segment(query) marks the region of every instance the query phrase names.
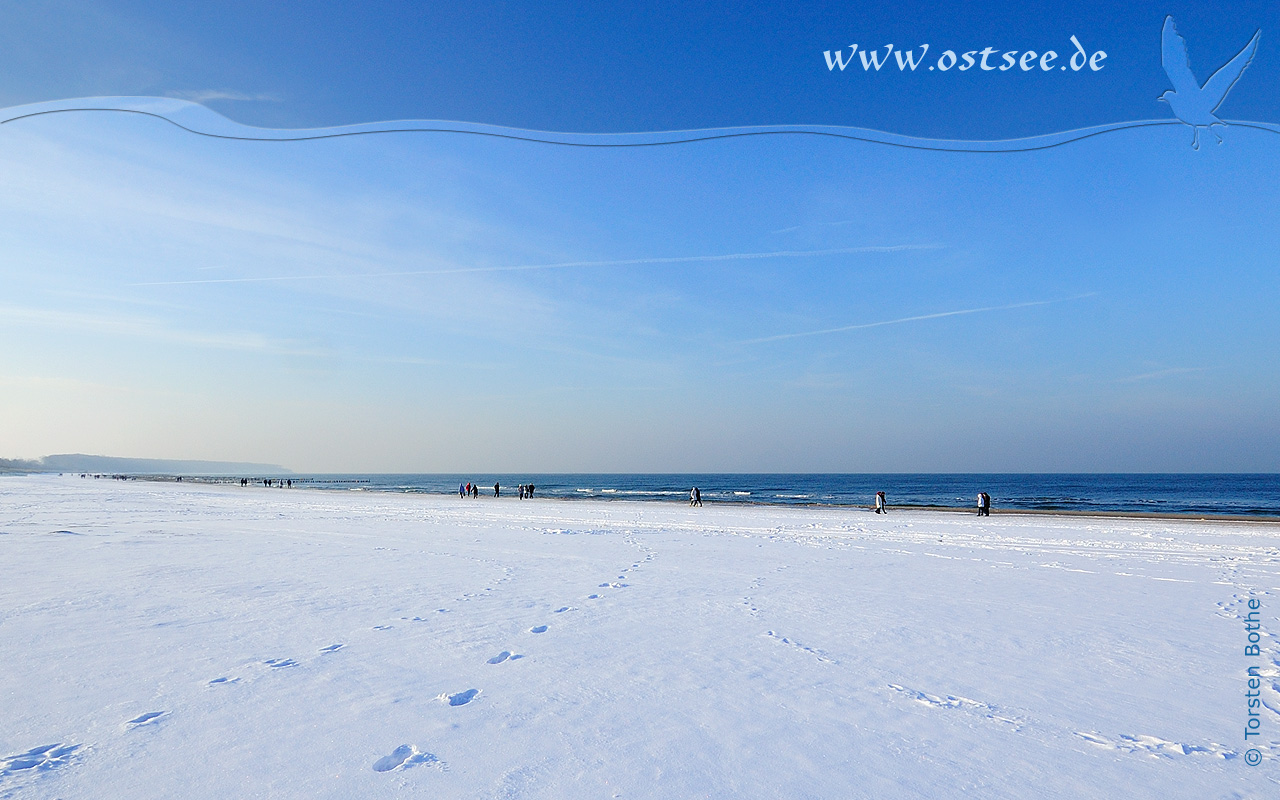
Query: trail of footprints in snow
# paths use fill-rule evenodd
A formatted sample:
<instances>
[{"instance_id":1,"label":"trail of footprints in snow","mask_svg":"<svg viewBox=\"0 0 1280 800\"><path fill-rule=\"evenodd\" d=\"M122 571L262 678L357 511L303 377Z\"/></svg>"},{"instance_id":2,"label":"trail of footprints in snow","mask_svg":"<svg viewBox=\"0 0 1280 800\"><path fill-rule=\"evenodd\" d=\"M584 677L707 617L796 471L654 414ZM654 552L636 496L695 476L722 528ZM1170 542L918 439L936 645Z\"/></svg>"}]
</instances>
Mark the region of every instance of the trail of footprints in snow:
<instances>
[{"instance_id":1,"label":"trail of footprints in snow","mask_svg":"<svg viewBox=\"0 0 1280 800\"><path fill-rule=\"evenodd\" d=\"M1022 730L1024 722L1016 717L1006 716L991 705L966 698L952 695L938 696L912 689L896 684L888 684L889 688L908 697L913 700L927 706L938 708L958 709L975 715L993 722L1011 725L1016 730Z\"/></svg>"},{"instance_id":2,"label":"trail of footprints in snow","mask_svg":"<svg viewBox=\"0 0 1280 800\"><path fill-rule=\"evenodd\" d=\"M409 768L418 764L428 764L442 770L447 769L446 765L433 754L419 750L415 745L404 744L397 747L392 753L377 760L372 767L376 772L388 772ZM640 549L646 553L645 557L633 563L629 569L623 569L615 581L600 583L599 588L627 588L629 584L621 583L630 569L636 569L653 559L653 551L628 536L627 543ZM481 694L481 690L473 688L454 693L443 693L435 698L453 707L468 705ZM522 654L504 650L485 661L491 666L524 658ZM550 626L544 624L531 627L528 633L539 634L547 632ZM557 614L577 610L571 606L563 606L554 610ZM467 600L482 595L479 593L466 593L458 600ZM509 580L511 570L504 567L504 576L499 583ZM387 630L392 626L376 626L374 630ZM327 652L342 646L336 645L321 651ZM600 594L591 594L587 599L598 599ZM420 617L413 617L412 621L428 621ZM448 610L441 608L436 611L443 613Z\"/></svg>"},{"instance_id":3,"label":"trail of footprints in snow","mask_svg":"<svg viewBox=\"0 0 1280 800\"><path fill-rule=\"evenodd\" d=\"M768 630L762 635L773 641L794 648L815 658L820 662L838 664L838 661L823 650L805 645L787 637L783 636L772 630ZM752 594L742 597L742 605L746 607L751 616L758 617L760 610ZM753 593L761 588L766 578L758 575L747 588ZM773 570L774 575L787 570L787 565L780 565Z\"/></svg>"},{"instance_id":4,"label":"trail of footprints in snow","mask_svg":"<svg viewBox=\"0 0 1280 800\"><path fill-rule=\"evenodd\" d=\"M461 596L454 599L454 602L468 602L474 599L483 598L485 594L492 591L503 584L509 582L514 571L512 567L502 566L502 577L493 582L493 585L484 587L482 591L474 592L464 592ZM483 564L490 564L493 562L477 559L477 562ZM437 609L438 612L443 612L447 610L444 609Z\"/></svg>"},{"instance_id":5,"label":"trail of footprints in snow","mask_svg":"<svg viewBox=\"0 0 1280 800\"><path fill-rule=\"evenodd\" d=\"M7 756L0 760L0 778L30 774L39 774L61 768L71 763L75 755L84 745L58 742L36 747L22 753ZM123 723L122 727L125 731L156 723L168 716L168 711L151 711L139 715Z\"/></svg>"},{"instance_id":6,"label":"trail of footprints in snow","mask_svg":"<svg viewBox=\"0 0 1280 800\"><path fill-rule=\"evenodd\" d=\"M1233 759L1239 757L1239 753L1222 745L1211 743L1204 745L1195 745L1170 741L1147 735L1120 735L1114 741L1096 733L1075 732L1076 736L1094 745L1108 749L1137 754L1144 754L1153 757L1177 757L1193 755L1210 755L1225 759Z\"/></svg>"},{"instance_id":7,"label":"trail of footprints in snow","mask_svg":"<svg viewBox=\"0 0 1280 800\"><path fill-rule=\"evenodd\" d=\"M772 630L768 630L762 635L783 645L795 648L812 656L820 662L838 664L838 661L822 650L804 645L789 638L781 635Z\"/></svg>"},{"instance_id":8,"label":"trail of footprints in snow","mask_svg":"<svg viewBox=\"0 0 1280 800\"><path fill-rule=\"evenodd\" d=\"M1276 653L1277 646L1275 636L1263 626L1258 632L1262 638L1262 655L1270 659L1270 664L1258 669L1259 676L1264 679L1261 688L1261 706L1276 717L1280 719L1280 654ZM1230 600L1216 603L1218 616L1239 621L1243 628L1245 621L1245 616L1249 611L1247 604L1251 596L1261 599L1266 597L1270 603L1271 592L1262 591L1252 595L1245 593L1233 593Z\"/></svg>"},{"instance_id":9,"label":"trail of footprints in snow","mask_svg":"<svg viewBox=\"0 0 1280 800\"><path fill-rule=\"evenodd\" d=\"M83 745L58 742L33 748L25 752L4 757L0 762L0 778L12 775L35 774L54 770L69 764ZM403 745L376 763L374 769L378 771L388 771L420 764L431 764L441 769L447 768L432 754L423 752L410 745ZM169 716L169 712L162 710L145 712L124 722L121 727L126 731L157 724ZM300 662L291 658L264 659L263 664L274 670L299 666ZM450 705L463 705L471 701L480 691L472 689L446 697ZM229 685L239 683L240 677L221 676L207 681L209 686ZM490 659L490 663L520 659L524 656L503 651L500 658ZM345 643L335 643L319 649L320 654L333 653L346 647ZM376 626L374 630L387 630L392 626Z\"/></svg>"},{"instance_id":10,"label":"trail of footprints in snow","mask_svg":"<svg viewBox=\"0 0 1280 800\"><path fill-rule=\"evenodd\" d=\"M286 669L301 666L301 662L291 658L274 658L261 661L271 670ZM239 677L222 676L208 681L210 686L235 684L241 682ZM336 652L346 647L345 643L335 643L322 648L317 651L322 655ZM374 629L385 629L390 627L386 626Z\"/></svg>"},{"instance_id":11,"label":"trail of footprints in snow","mask_svg":"<svg viewBox=\"0 0 1280 800\"><path fill-rule=\"evenodd\" d=\"M1075 736L1098 747L1129 753L1146 755L1157 758L1208 755L1226 759L1238 758L1239 753L1218 743L1192 744L1171 741L1148 735L1120 735L1112 739L1095 732L1071 731ZM889 688L916 702L935 709L954 709L996 723L1008 725L1016 732L1020 732L1029 725L1025 720L1013 716L993 705L954 695L938 696L896 684L888 684Z\"/></svg>"},{"instance_id":12,"label":"trail of footprints in snow","mask_svg":"<svg viewBox=\"0 0 1280 800\"><path fill-rule=\"evenodd\" d=\"M760 612L753 595L757 591L762 588L765 577L757 576L748 587L750 593L742 598L742 604L748 608L750 614L754 617L759 616ZM778 573L783 567L773 570Z\"/></svg>"}]
</instances>

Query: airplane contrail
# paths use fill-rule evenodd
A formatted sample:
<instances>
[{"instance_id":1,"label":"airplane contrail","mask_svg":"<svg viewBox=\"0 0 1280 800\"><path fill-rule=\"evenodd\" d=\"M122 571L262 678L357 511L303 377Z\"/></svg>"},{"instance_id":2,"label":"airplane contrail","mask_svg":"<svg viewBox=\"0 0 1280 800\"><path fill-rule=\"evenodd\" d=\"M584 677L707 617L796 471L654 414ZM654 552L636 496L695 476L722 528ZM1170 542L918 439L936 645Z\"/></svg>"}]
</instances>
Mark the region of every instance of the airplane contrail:
<instances>
[{"instance_id":1,"label":"airplane contrail","mask_svg":"<svg viewBox=\"0 0 1280 800\"><path fill-rule=\"evenodd\" d=\"M874 322L851 325L813 331L783 334L742 341L737 344L753 344L872 328L962 315L1047 305L1077 300L1097 295L1097 291L1076 296L1051 300L1025 302L1006 305L957 310Z\"/></svg>"},{"instance_id":2,"label":"airplane contrail","mask_svg":"<svg viewBox=\"0 0 1280 800\"><path fill-rule=\"evenodd\" d=\"M941 245L903 244L905 245L870 246L809 251L780 251L757 253L740 253L696 256L662 257L615 260L588 261L485 267L465 267L444 269L370 273L348 273L163 281L134 283L129 286L156 286L297 281L302 280L371 278L535 270L598 267L726 261L773 258L791 258L849 254L941 249Z\"/></svg>"}]
</instances>

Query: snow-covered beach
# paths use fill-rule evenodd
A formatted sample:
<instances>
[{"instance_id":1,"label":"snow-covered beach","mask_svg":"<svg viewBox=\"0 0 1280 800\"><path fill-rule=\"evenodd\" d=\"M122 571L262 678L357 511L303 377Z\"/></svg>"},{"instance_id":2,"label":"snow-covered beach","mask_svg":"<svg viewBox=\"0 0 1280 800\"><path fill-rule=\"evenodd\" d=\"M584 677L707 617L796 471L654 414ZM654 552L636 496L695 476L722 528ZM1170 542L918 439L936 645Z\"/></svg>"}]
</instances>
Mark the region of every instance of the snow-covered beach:
<instances>
[{"instance_id":1,"label":"snow-covered beach","mask_svg":"<svg viewBox=\"0 0 1280 800\"><path fill-rule=\"evenodd\" d=\"M1280 581L1280 526L1269 524L896 511L880 517L864 510L504 499L297 490L29 476L0 478L0 797L77 798L375 797L540 798L1275 797L1280 788L1280 652L1273 641ZM1246 741L1248 667L1260 674L1259 733ZM1260 605L1259 655L1246 656L1248 598Z\"/></svg>"}]
</instances>

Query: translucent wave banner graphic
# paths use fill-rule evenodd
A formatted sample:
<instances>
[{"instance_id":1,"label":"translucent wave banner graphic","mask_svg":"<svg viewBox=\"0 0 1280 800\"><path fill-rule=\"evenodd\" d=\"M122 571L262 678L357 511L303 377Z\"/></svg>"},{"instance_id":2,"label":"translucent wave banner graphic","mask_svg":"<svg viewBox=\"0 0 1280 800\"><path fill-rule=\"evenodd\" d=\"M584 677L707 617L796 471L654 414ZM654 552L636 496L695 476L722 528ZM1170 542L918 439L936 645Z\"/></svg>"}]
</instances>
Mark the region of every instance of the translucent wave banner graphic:
<instances>
[{"instance_id":1,"label":"translucent wave banner graphic","mask_svg":"<svg viewBox=\"0 0 1280 800\"><path fill-rule=\"evenodd\" d=\"M14 124L40 117L75 114L104 113L136 114L161 120L194 134L222 139L252 141L302 141L390 133L465 134L565 146L609 148L661 146L749 137L797 135L821 136L913 149L948 152L1026 152L1051 148L1120 131L1139 128L1185 125L1178 119L1140 120L1106 124L1016 139L992 140L957 140L921 138L863 128L819 125L767 125L686 130L625 133L585 133L538 131L467 122L424 120L385 121L323 128L291 129L260 128L238 123L198 103L175 98L149 97L99 97L51 101L0 109L0 125ZM1226 125L1280 133L1280 124L1245 121L1226 121Z\"/></svg>"}]
</instances>

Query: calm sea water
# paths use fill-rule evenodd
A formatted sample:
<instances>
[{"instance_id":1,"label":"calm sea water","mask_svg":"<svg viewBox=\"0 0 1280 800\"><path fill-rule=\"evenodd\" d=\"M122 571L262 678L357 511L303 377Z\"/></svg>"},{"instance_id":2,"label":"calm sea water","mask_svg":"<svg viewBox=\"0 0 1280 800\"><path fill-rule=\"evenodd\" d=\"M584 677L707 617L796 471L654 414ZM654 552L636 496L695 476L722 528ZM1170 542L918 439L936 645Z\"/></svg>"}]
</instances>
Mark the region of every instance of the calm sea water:
<instances>
[{"instance_id":1,"label":"calm sea water","mask_svg":"<svg viewBox=\"0 0 1280 800\"><path fill-rule=\"evenodd\" d=\"M1280 474L650 474L475 474L349 475L295 475L294 486L341 490L457 494L459 483L479 483L482 498L493 496L493 483L500 483L503 497L516 497L518 484L534 484L536 498L686 502L692 485L700 488L704 503L742 503L784 505L870 506L876 491L884 491L890 505L949 507L975 506L977 492L988 491L996 509L1153 512L1216 515L1280 516Z\"/></svg>"}]
</instances>

